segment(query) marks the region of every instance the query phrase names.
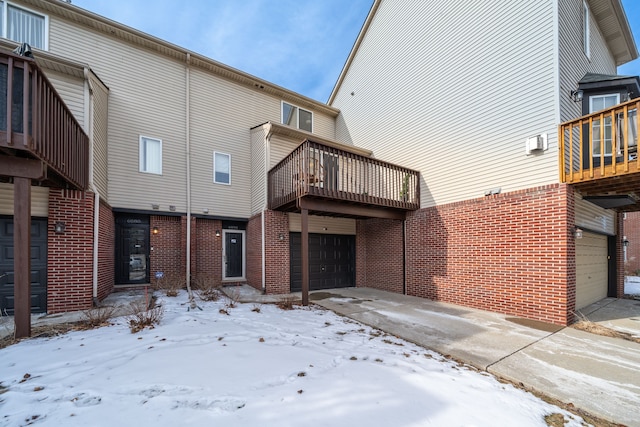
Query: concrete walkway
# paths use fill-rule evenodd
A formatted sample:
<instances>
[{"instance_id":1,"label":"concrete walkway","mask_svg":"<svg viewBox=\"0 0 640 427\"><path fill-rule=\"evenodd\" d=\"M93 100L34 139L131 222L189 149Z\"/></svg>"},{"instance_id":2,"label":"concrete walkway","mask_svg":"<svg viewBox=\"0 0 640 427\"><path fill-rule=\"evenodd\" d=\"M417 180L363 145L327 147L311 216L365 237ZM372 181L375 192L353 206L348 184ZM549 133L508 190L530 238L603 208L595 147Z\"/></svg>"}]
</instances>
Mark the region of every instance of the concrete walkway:
<instances>
[{"instance_id":1,"label":"concrete walkway","mask_svg":"<svg viewBox=\"0 0 640 427\"><path fill-rule=\"evenodd\" d=\"M640 427L640 344L618 338L610 338L581 331L504 315L366 288L347 288L312 292L310 299L317 304L343 315L499 376L575 406L601 418L631 426ZM640 335L640 301L607 299L600 303L600 307L588 310L587 317L616 328L622 323L627 331L634 330Z\"/></svg>"}]
</instances>

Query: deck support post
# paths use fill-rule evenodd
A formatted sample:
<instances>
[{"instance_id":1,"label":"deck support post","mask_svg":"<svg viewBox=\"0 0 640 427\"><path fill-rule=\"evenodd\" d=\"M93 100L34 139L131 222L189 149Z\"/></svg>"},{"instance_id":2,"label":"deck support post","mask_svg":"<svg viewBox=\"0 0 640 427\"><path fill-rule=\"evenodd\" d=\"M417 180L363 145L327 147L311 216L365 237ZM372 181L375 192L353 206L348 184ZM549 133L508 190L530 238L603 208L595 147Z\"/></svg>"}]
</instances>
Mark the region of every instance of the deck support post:
<instances>
[{"instance_id":1,"label":"deck support post","mask_svg":"<svg viewBox=\"0 0 640 427\"><path fill-rule=\"evenodd\" d=\"M14 177L14 219L13 223L14 233L14 306L15 338L29 337L31 333L31 243L31 178Z\"/></svg>"},{"instance_id":2,"label":"deck support post","mask_svg":"<svg viewBox=\"0 0 640 427\"><path fill-rule=\"evenodd\" d=\"M301 209L301 241L302 275L302 306L309 306L309 246L308 223L308 209Z\"/></svg>"}]
</instances>

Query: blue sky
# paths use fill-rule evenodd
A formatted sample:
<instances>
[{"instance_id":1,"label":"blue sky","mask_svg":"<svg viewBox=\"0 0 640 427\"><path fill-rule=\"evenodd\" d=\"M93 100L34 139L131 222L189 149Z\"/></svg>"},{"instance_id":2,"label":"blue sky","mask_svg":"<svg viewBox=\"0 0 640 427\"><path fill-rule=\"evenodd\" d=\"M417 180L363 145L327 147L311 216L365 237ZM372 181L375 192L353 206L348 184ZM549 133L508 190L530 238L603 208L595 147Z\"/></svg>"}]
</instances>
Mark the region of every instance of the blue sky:
<instances>
[{"instance_id":1,"label":"blue sky","mask_svg":"<svg viewBox=\"0 0 640 427\"><path fill-rule=\"evenodd\" d=\"M72 0L73 4L173 43L312 98L323 102L327 100L374 0L183 0L177 8L175 0L121 0ZM622 0L638 46L640 49L640 0ZM619 74L640 75L640 58L619 68Z\"/></svg>"}]
</instances>

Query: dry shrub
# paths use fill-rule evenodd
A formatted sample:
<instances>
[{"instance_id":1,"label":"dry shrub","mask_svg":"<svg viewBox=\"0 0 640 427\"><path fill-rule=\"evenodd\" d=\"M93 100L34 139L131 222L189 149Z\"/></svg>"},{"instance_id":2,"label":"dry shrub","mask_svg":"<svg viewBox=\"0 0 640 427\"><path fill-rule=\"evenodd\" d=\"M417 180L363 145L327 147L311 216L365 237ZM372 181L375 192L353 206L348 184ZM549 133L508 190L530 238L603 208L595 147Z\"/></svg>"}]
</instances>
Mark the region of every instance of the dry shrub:
<instances>
[{"instance_id":1,"label":"dry shrub","mask_svg":"<svg viewBox=\"0 0 640 427\"><path fill-rule=\"evenodd\" d=\"M109 321L114 315L116 311L116 307L112 306L102 306L90 309L83 312L83 322L86 327L92 328L109 325Z\"/></svg>"},{"instance_id":2,"label":"dry shrub","mask_svg":"<svg viewBox=\"0 0 640 427\"><path fill-rule=\"evenodd\" d=\"M155 300L153 299L151 308L148 307L146 301L141 300L129 303L129 313L126 318L132 333L135 333L140 331L147 327L153 328L155 324L159 324L164 314L164 309L162 305L155 305Z\"/></svg>"},{"instance_id":3,"label":"dry shrub","mask_svg":"<svg viewBox=\"0 0 640 427\"><path fill-rule=\"evenodd\" d=\"M239 289L235 288L231 288L233 289L228 289L225 293L226 300L225 305L226 308L235 308L237 304L239 301L241 295Z\"/></svg>"},{"instance_id":4,"label":"dry shrub","mask_svg":"<svg viewBox=\"0 0 640 427\"><path fill-rule=\"evenodd\" d=\"M595 334L608 337L619 338L635 342L640 343L640 338L636 337L629 333L620 331L600 325L596 323L587 320L583 320L575 323L570 326L576 329Z\"/></svg>"},{"instance_id":5,"label":"dry shrub","mask_svg":"<svg viewBox=\"0 0 640 427\"><path fill-rule=\"evenodd\" d=\"M285 296L281 298L277 304L278 307L283 310L292 310L297 300L295 297L291 296Z\"/></svg>"},{"instance_id":6,"label":"dry shrub","mask_svg":"<svg viewBox=\"0 0 640 427\"><path fill-rule=\"evenodd\" d=\"M194 287L199 297L204 301L218 301L221 295L220 288L216 280L213 276L206 274L199 274L194 277L193 281Z\"/></svg>"},{"instance_id":7,"label":"dry shrub","mask_svg":"<svg viewBox=\"0 0 640 427\"><path fill-rule=\"evenodd\" d=\"M179 273L167 273L161 278L156 280L155 289L164 292L166 296L171 297L176 297L181 289L185 288L186 284L186 275Z\"/></svg>"}]
</instances>

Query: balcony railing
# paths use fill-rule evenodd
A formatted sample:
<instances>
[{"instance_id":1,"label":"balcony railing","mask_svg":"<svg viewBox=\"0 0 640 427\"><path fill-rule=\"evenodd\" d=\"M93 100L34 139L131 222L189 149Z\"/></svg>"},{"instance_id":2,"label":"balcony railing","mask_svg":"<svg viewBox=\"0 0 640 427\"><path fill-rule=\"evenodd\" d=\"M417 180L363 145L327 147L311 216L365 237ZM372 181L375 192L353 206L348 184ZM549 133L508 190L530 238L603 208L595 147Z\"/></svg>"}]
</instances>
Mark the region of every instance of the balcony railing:
<instances>
[{"instance_id":1,"label":"balcony railing","mask_svg":"<svg viewBox=\"0 0 640 427\"><path fill-rule=\"evenodd\" d=\"M299 200L307 197L342 202L349 204L406 211L419 209L419 172L308 140L306 140L268 172L268 200L269 208L275 210L295 211L299 205Z\"/></svg>"},{"instance_id":2,"label":"balcony railing","mask_svg":"<svg viewBox=\"0 0 640 427\"><path fill-rule=\"evenodd\" d=\"M83 130L34 60L5 52L0 52L0 155L10 155L42 160L47 167L47 178L55 182L60 181L77 189L85 189L88 183L89 165L89 140Z\"/></svg>"},{"instance_id":3,"label":"balcony railing","mask_svg":"<svg viewBox=\"0 0 640 427\"><path fill-rule=\"evenodd\" d=\"M559 125L559 143L560 151L559 165L561 182L568 183L585 183L596 180L640 173L640 158L638 154L638 147L640 143L640 132L638 114L640 107L640 99L636 99L615 106Z\"/></svg>"}]
</instances>

